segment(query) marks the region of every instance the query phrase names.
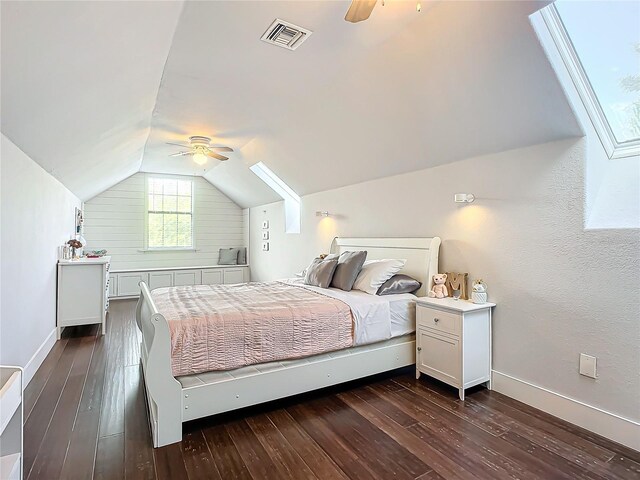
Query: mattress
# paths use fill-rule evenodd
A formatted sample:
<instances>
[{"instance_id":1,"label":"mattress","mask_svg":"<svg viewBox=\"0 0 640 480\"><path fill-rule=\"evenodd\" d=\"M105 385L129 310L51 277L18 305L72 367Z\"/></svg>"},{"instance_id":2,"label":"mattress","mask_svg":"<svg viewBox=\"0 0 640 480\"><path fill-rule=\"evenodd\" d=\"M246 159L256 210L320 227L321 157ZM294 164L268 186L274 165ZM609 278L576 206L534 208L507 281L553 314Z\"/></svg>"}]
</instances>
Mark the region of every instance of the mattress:
<instances>
[{"instance_id":1,"label":"mattress","mask_svg":"<svg viewBox=\"0 0 640 480\"><path fill-rule=\"evenodd\" d=\"M171 336L171 356L172 372L175 377L206 372L231 370L247 366L307 357L324 353L383 341L415 331L415 296L410 294L377 296L354 290L347 292L337 289L326 289L305 285L297 279L288 281L231 285L205 285L174 287L155 289L151 294L157 309L167 320Z\"/></svg>"}]
</instances>

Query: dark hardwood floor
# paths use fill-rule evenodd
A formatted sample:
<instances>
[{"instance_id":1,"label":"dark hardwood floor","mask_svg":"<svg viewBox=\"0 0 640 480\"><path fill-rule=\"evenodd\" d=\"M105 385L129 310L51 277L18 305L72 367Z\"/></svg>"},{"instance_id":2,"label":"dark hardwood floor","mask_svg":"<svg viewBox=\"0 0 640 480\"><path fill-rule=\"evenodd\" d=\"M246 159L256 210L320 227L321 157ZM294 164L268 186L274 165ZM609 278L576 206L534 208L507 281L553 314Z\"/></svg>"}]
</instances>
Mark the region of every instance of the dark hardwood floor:
<instances>
[{"instance_id":1,"label":"dark hardwood floor","mask_svg":"<svg viewBox=\"0 0 640 480\"><path fill-rule=\"evenodd\" d=\"M158 449L152 449L139 363L139 342L134 320L134 301L112 302L106 337L96 336L96 327L72 328L55 346L25 391L25 479L266 479L508 479L567 479L640 478L640 454L499 394L481 389L471 392L464 403L457 400L457 391L424 377L417 382L410 371L393 373L185 425L183 442Z\"/></svg>"}]
</instances>

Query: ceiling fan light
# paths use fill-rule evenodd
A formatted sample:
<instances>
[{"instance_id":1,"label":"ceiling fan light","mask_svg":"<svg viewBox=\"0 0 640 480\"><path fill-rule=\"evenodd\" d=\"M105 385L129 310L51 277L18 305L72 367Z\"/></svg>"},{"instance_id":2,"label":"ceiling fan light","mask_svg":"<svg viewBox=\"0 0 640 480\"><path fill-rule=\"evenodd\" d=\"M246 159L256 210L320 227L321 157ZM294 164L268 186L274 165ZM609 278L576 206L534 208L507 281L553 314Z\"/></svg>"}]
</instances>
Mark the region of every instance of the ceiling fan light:
<instances>
[{"instance_id":1,"label":"ceiling fan light","mask_svg":"<svg viewBox=\"0 0 640 480\"><path fill-rule=\"evenodd\" d=\"M197 152L193 154L193 159L196 164L200 165L204 165L207 161L207 156L201 152Z\"/></svg>"}]
</instances>

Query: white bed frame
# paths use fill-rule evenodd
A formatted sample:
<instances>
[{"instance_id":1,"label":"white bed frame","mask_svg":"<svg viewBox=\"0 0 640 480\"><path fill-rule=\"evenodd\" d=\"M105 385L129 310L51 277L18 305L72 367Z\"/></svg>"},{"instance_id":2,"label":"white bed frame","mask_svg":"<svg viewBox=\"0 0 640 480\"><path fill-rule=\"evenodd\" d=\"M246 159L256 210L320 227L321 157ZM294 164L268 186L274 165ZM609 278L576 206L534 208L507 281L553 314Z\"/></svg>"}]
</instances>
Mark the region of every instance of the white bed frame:
<instances>
[{"instance_id":1,"label":"white bed frame","mask_svg":"<svg viewBox=\"0 0 640 480\"><path fill-rule=\"evenodd\" d=\"M146 283L140 282L141 294L137 305L136 318L138 327L142 333L141 356L154 448L182 441L182 423L188 421L310 391L406 366L415 364L415 337L410 335L386 341L302 359L254 366L226 372L215 372L176 378L172 376L170 350L170 333L167 321L157 310ZM423 297L430 288L433 275L438 272L439 238L337 238L332 242L331 253L338 253L350 250L368 250L368 259L401 258L408 260L402 272L420 280L424 285L417 294Z\"/></svg>"}]
</instances>

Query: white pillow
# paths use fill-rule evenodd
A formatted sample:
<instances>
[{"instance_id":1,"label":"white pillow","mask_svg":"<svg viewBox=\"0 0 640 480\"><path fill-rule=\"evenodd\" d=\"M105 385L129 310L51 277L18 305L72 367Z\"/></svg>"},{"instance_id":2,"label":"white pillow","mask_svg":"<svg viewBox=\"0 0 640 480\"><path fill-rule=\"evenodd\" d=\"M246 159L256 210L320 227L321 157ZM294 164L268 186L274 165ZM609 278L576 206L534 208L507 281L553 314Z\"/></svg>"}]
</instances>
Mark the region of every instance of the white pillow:
<instances>
[{"instance_id":1,"label":"white pillow","mask_svg":"<svg viewBox=\"0 0 640 480\"><path fill-rule=\"evenodd\" d=\"M353 286L353 289L362 291L370 294L375 295L380 286L401 270L406 263L406 259L384 259L376 260L366 261Z\"/></svg>"}]
</instances>

